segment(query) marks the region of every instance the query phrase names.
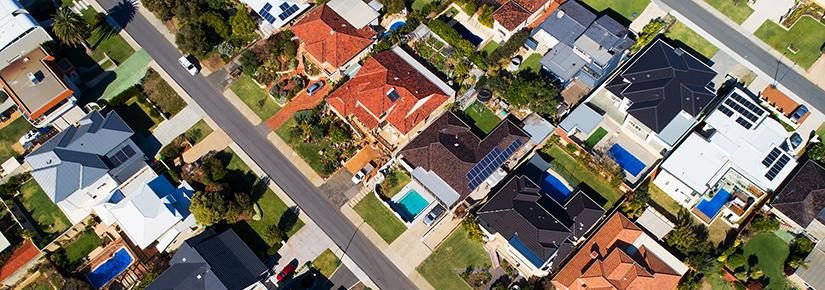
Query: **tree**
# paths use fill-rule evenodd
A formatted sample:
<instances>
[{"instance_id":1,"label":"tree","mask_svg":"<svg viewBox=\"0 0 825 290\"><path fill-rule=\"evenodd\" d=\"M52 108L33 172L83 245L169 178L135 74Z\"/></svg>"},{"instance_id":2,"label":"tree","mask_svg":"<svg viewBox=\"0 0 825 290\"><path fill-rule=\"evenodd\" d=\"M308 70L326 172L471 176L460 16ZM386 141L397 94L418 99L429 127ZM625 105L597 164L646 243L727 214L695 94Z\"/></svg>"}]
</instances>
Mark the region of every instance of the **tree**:
<instances>
[{"instance_id":1,"label":"tree","mask_svg":"<svg viewBox=\"0 0 825 290\"><path fill-rule=\"evenodd\" d=\"M62 7L55 13L53 21L53 32L58 39L65 44L74 47L81 44L88 52L90 50L86 42L89 31L88 24L83 20L81 16L73 12L67 7Z\"/></svg>"},{"instance_id":2,"label":"tree","mask_svg":"<svg viewBox=\"0 0 825 290\"><path fill-rule=\"evenodd\" d=\"M405 7L405 2L402 0L381 0L383 1L379 1L384 5L387 14L391 14L398 13L402 12Z\"/></svg>"},{"instance_id":3,"label":"tree","mask_svg":"<svg viewBox=\"0 0 825 290\"><path fill-rule=\"evenodd\" d=\"M822 141L817 143L813 144L809 150L807 152L808 157L812 160L813 160L821 164L825 164L825 143L824 145ZM825 136L820 136L820 139L821 138L825 137Z\"/></svg>"},{"instance_id":4,"label":"tree","mask_svg":"<svg viewBox=\"0 0 825 290\"><path fill-rule=\"evenodd\" d=\"M745 256L741 253L737 253L730 255L727 260L727 265L731 270L735 271L741 267L744 267L747 263L747 257Z\"/></svg>"},{"instance_id":5,"label":"tree","mask_svg":"<svg viewBox=\"0 0 825 290\"><path fill-rule=\"evenodd\" d=\"M698 273L694 271L690 271L683 276L679 282L677 290L688 290L699 289L700 284L701 285L699 280Z\"/></svg>"},{"instance_id":6,"label":"tree","mask_svg":"<svg viewBox=\"0 0 825 290\"><path fill-rule=\"evenodd\" d=\"M59 285L59 288L65 290L90 290L92 289L87 282L84 281L76 278L70 277L66 277L65 280L62 285Z\"/></svg>"},{"instance_id":7,"label":"tree","mask_svg":"<svg viewBox=\"0 0 825 290\"><path fill-rule=\"evenodd\" d=\"M230 18L230 24L232 28L232 32L236 35L241 36L247 36L255 33L256 24L252 18L246 10L239 10L235 15Z\"/></svg>"},{"instance_id":8,"label":"tree","mask_svg":"<svg viewBox=\"0 0 825 290\"><path fill-rule=\"evenodd\" d=\"M271 239L278 241L282 241L286 239L286 235L284 231L276 225L272 224L274 225L271 225L267 226L266 231L267 236Z\"/></svg>"},{"instance_id":9,"label":"tree","mask_svg":"<svg viewBox=\"0 0 825 290\"><path fill-rule=\"evenodd\" d=\"M750 225L750 229L756 233L767 232L771 232L775 231L779 229L779 221L775 219L762 215L758 215L753 220Z\"/></svg>"},{"instance_id":10,"label":"tree","mask_svg":"<svg viewBox=\"0 0 825 290\"><path fill-rule=\"evenodd\" d=\"M194 55L198 57L206 56L204 55L210 50L211 46L209 39L202 23L194 21L186 21L176 35L176 43L181 50L185 53Z\"/></svg>"},{"instance_id":11,"label":"tree","mask_svg":"<svg viewBox=\"0 0 825 290\"><path fill-rule=\"evenodd\" d=\"M462 221L462 224L468 235L470 239L480 242L483 242L484 234L481 229L478 223L476 218L473 216L469 216Z\"/></svg>"},{"instance_id":12,"label":"tree","mask_svg":"<svg viewBox=\"0 0 825 290\"><path fill-rule=\"evenodd\" d=\"M637 190L633 192L629 195L629 199L620 205L620 210L629 218L634 219L641 215L646 208L648 203L650 199L648 184L645 184Z\"/></svg>"},{"instance_id":13,"label":"tree","mask_svg":"<svg viewBox=\"0 0 825 290\"><path fill-rule=\"evenodd\" d=\"M210 28L220 37L221 41L225 40L230 37L232 32L230 27L226 22L224 17L216 12L212 11L207 12L200 18L203 23Z\"/></svg>"},{"instance_id":14,"label":"tree","mask_svg":"<svg viewBox=\"0 0 825 290\"><path fill-rule=\"evenodd\" d=\"M175 17L182 21L192 21L197 19L206 13L206 4L201 0L178 0L173 10Z\"/></svg>"},{"instance_id":15,"label":"tree","mask_svg":"<svg viewBox=\"0 0 825 290\"><path fill-rule=\"evenodd\" d=\"M250 76L254 76L261 64L261 63L257 55L253 52L249 50L244 50L239 59L240 65L240 70L244 73Z\"/></svg>"},{"instance_id":16,"label":"tree","mask_svg":"<svg viewBox=\"0 0 825 290\"><path fill-rule=\"evenodd\" d=\"M170 20L174 15L173 8L177 6L177 0L142 0L141 2L145 7L159 18L164 21Z\"/></svg>"},{"instance_id":17,"label":"tree","mask_svg":"<svg viewBox=\"0 0 825 290\"><path fill-rule=\"evenodd\" d=\"M190 210L198 223L206 226L210 226L223 220L227 209L226 206L226 202L222 194L218 192L199 191L194 194L191 201Z\"/></svg>"},{"instance_id":18,"label":"tree","mask_svg":"<svg viewBox=\"0 0 825 290\"><path fill-rule=\"evenodd\" d=\"M204 177L207 182L218 182L224 179L228 172L225 165L221 160L214 156L209 156L202 159L201 164L203 169Z\"/></svg>"},{"instance_id":19,"label":"tree","mask_svg":"<svg viewBox=\"0 0 825 290\"><path fill-rule=\"evenodd\" d=\"M478 21L482 24L488 27L492 28L493 26L494 21L492 17L492 12L493 14L494 10L492 6L488 4L485 4L480 7Z\"/></svg>"},{"instance_id":20,"label":"tree","mask_svg":"<svg viewBox=\"0 0 825 290\"><path fill-rule=\"evenodd\" d=\"M496 64L503 60L508 58L511 56L523 46L530 34L530 29L522 29L514 34L506 41L498 47L488 56L486 61L490 65Z\"/></svg>"}]
</instances>

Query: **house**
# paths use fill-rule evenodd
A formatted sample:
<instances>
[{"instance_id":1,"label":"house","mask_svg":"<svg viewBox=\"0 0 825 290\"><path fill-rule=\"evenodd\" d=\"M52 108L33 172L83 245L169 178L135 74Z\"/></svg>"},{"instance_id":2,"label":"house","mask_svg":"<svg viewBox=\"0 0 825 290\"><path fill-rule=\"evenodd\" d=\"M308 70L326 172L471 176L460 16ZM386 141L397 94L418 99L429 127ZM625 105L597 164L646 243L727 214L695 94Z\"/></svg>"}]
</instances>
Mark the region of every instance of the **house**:
<instances>
[{"instance_id":1,"label":"house","mask_svg":"<svg viewBox=\"0 0 825 290\"><path fill-rule=\"evenodd\" d=\"M260 21L258 24L259 30L268 36L276 32L281 28L286 25L311 6L307 1L297 0L242 0L240 1L252 8L260 17Z\"/></svg>"},{"instance_id":2,"label":"house","mask_svg":"<svg viewBox=\"0 0 825 290\"><path fill-rule=\"evenodd\" d=\"M546 12L551 11L557 7L561 1L557 0L495 0L499 7L492 13L494 34L493 40L499 42L503 42L507 40L514 34L540 18Z\"/></svg>"},{"instance_id":3,"label":"house","mask_svg":"<svg viewBox=\"0 0 825 290\"><path fill-rule=\"evenodd\" d=\"M103 116L99 111L93 111L74 126L68 127L24 158L32 169L31 174L46 194L61 210L73 224L80 222L91 212L94 207L110 200L120 184L124 183L147 166L144 154L130 138L135 133L115 111Z\"/></svg>"},{"instance_id":4,"label":"house","mask_svg":"<svg viewBox=\"0 0 825 290\"><path fill-rule=\"evenodd\" d=\"M793 233L805 233L817 240L825 240L825 204L825 168L813 160L808 160L803 164L777 193L770 205L772 211Z\"/></svg>"},{"instance_id":5,"label":"house","mask_svg":"<svg viewBox=\"0 0 825 290\"><path fill-rule=\"evenodd\" d=\"M392 151L426 125L430 119L445 110L444 106L452 102L455 91L400 47L395 47L390 50L378 53L367 59L357 74L326 98L331 110L354 127L357 131L373 135Z\"/></svg>"},{"instance_id":6,"label":"house","mask_svg":"<svg viewBox=\"0 0 825 290\"><path fill-rule=\"evenodd\" d=\"M85 114L76 104L76 94L78 90L73 81L78 79L78 75L71 64L65 60L58 60L40 45L52 40L48 33L36 21L16 0L0 0L0 71L0 83L8 98L0 106L0 113L5 113L14 106L34 126L40 128L52 125L62 129L82 118Z\"/></svg>"},{"instance_id":7,"label":"house","mask_svg":"<svg viewBox=\"0 0 825 290\"><path fill-rule=\"evenodd\" d=\"M623 215L617 212L597 231L561 269L551 280L556 289L569 290L592 289L676 289L680 279L689 268Z\"/></svg>"},{"instance_id":8,"label":"house","mask_svg":"<svg viewBox=\"0 0 825 290\"><path fill-rule=\"evenodd\" d=\"M794 274L788 277L789 280L795 282L797 287L804 289L825 289L825 275L821 274L825 272L825 248L824 250L825 244L819 242L804 260L806 262L806 266L798 267Z\"/></svg>"},{"instance_id":9,"label":"house","mask_svg":"<svg viewBox=\"0 0 825 290\"><path fill-rule=\"evenodd\" d=\"M631 37L630 30L607 14L598 17L587 8L581 5L579 1L567 1L531 33L532 48L537 49L539 53L544 54L540 62L543 68L558 78L565 86L571 85L574 80L591 89L596 87L604 81L611 72L615 70L630 48L636 42ZM567 105L574 106L574 102Z\"/></svg>"},{"instance_id":10,"label":"house","mask_svg":"<svg viewBox=\"0 0 825 290\"><path fill-rule=\"evenodd\" d=\"M800 124L804 122L810 114L810 112L806 106L799 103L783 92L778 88L771 85L765 88L760 94L760 99L766 103L784 119L783 121L789 124Z\"/></svg>"},{"instance_id":11,"label":"house","mask_svg":"<svg viewBox=\"0 0 825 290\"><path fill-rule=\"evenodd\" d=\"M733 225L748 213L752 206L767 196L767 192L775 191L796 165L795 149L791 148L789 138L791 133L787 132L779 122L771 118L769 113L756 102L757 98L740 88L735 88L723 98L718 106L705 117L703 126L689 136L663 163L653 183L683 206L690 209L701 220L709 224L718 216L723 216L725 221Z\"/></svg>"},{"instance_id":12,"label":"house","mask_svg":"<svg viewBox=\"0 0 825 290\"><path fill-rule=\"evenodd\" d=\"M333 80L341 79L343 73L367 55L377 39L377 32L372 26L377 24L379 14L371 7L360 0L333 0L328 3L315 7L290 28L299 40L304 56L321 70L325 76Z\"/></svg>"},{"instance_id":13,"label":"house","mask_svg":"<svg viewBox=\"0 0 825 290\"><path fill-rule=\"evenodd\" d=\"M503 121L485 137L481 138L474 134L469 126L452 112L447 111L420 133L402 149L398 153L399 163L410 172L413 177L434 194L445 207L450 208L475 193L473 200L479 200L485 196L489 190L507 175L502 166L512 163L525 153L530 136L508 119Z\"/></svg>"},{"instance_id":14,"label":"house","mask_svg":"<svg viewBox=\"0 0 825 290\"><path fill-rule=\"evenodd\" d=\"M564 199L560 199L549 192L555 189L551 185L544 181L548 174L549 164L543 160L538 155L534 155L529 162L524 164L519 173L502 186L477 213L478 221L485 233L488 246L495 249L499 256L505 258L525 277L544 276L558 269L579 243L585 241L585 235L601 220L605 213L602 207L581 191L577 191Z\"/></svg>"},{"instance_id":15,"label":"house","mask_svg":"<svg viewBox=\"0 0 825 290\"><path fill-rule=\"evenodd\" d=\"M688 53L667 43L659 37L644 49L625 67L597 89L580 105L575 108L561 123L556 133L564 140L600 152L612 158L625 170L626 184L634 188L644 179L660 160L682 140L701 118L706 108L716 96L711 87L711 81L716 74L711 68Z\"/></svg>"},{"instance_id":16,"label":"house","mask_svg":"<svg viewBox=\"0 0 825 290\"><path fill-rule=\"evenodd\" d=\"M243 289L267 289L263 282L271 276L267 268L231 228L219 234L210 229L184 242L169 262L169 267L152 282L146 289L151 290L184 289L188 290L203 289L226 289L230 290Z\"/></svg>"},{"instance_id":17,"label":"house","mask_svg":"<svg viewBox=\"0 0 825 290\"><path fill-rule=\"evenodd\" d=\"M143 250L153 245L159 252L164 251L181 233L190 233L197 229L194 216L190 213L189 208L194 191L185 181L175 188L166 177L157 175L150 167L144 167L140 173L120 186L114 193L109 201L94 207L94 211L104 225L110 226L117 224L133 243Z\"/></svg>"},{"instance_id":18,"label":"house","mask_svg":"<svg viewBox=\"0 0 825 290\"><path fill-rule=\"evenodd\" d=\"M23 240L14 246L0 251L5 257L7 254L7 259L4 259L4 263L0 267L0 282L2 285L11 287L20 281L31 268L35 266L38 260L43 256L43 252L32 242L31 237Z\"/></svg>"}]
</instances>

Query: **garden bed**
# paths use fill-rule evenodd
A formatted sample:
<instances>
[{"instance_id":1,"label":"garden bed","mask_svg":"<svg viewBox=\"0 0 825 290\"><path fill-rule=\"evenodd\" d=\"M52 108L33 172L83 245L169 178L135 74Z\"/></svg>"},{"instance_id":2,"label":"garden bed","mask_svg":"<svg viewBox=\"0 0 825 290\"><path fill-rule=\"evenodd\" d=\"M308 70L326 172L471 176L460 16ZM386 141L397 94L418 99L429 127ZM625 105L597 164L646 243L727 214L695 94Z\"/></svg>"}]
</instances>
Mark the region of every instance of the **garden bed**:
<instances>
[{"instance_id":1,"label":"garden bed","mask_svg":"<svg viewBox=\"0 0 825 290\"><path fill-rule=\"evenodd\" d=\"M348 127L338 121L335 116L329 114L321 113L319 109L311 109L298 112L280 127L276 131L279 137L283 139L316 173L323 177L327 177L331 175L342 166L342 162L349 159L357 149Z\"/></svg>"}]
</instances>

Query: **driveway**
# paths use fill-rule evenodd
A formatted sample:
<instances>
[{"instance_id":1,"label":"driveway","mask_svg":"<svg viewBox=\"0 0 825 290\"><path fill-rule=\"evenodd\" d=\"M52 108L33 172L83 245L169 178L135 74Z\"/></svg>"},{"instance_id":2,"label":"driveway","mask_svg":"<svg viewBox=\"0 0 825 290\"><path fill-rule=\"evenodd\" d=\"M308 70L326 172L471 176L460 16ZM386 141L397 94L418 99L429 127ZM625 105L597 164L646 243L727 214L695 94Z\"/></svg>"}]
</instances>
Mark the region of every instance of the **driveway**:
<instances>
[{"instance_id":1,"label":"driveway","mask_svg":"<svg viewBox=\"0 0 825 290\"><path fill-rule=\"evenodd\" d=\"M345 204L348 200L354 196L360 191L361 185L359 184L354 184L350 179L354 176L346 170L338 170L336 173L326 180L326 182L319 187L319 191L328 199L331 204L337 208L339 208Z\"/></svg>"}]
</instances>

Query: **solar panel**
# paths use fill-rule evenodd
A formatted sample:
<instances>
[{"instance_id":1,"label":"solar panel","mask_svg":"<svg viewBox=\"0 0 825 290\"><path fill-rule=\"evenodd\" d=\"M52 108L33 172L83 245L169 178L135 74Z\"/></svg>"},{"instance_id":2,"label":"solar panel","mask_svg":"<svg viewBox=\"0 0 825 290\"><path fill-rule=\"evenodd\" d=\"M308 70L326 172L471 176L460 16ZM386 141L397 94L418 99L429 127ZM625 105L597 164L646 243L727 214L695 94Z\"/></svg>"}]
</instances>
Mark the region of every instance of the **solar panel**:
<instances>
[{"instance_id":1,"label":"solar panel","mask_svg":"<svg viewBox=\"0 0 825 290\"><path fill-rule=\"evenodd\" d=\"M729 117L731 117L733 115L733 111L729 108L728 107L723 105L724 106L720 106L718 110Z\"/></svg>"},{"instance_id":2,"label":"solar panel","mask_svg":"<svg viewBox=\"0 0 825 290\"><path fill-rule=\"evenodd\" d=\"M752 123L748 122L748 121L741 117L740 117L738 118L737 118L736 122L740 125L747 129L749 129L752 127Z\"/></svg>"},{"instance_id":3,"label":"solar panel","mask_svg":"<svg viewBox=\"0 0 825 290\"><path fill-rule=\"evenodd\" d=\"M269 3L267 3L263 6L262 11L269 11L273 6Z\"/></svg>"},{"instance_id":4,"label":"solar panel","mask_svg":"<svg viewBox=\"0 0 825 290\"><path fill-rule=\"evenodd\" d=\"M769 170L766 174L765 177L769 180L773 180L784 167L790 160L790 157L787 155L782 155L777 161Z\"/></svg>"},{"instance_id":5,"label":"solar panel","mask_svg":"<svg viewBox=\"0 0 825 290\"><path fill-rule=\"evenodd\" d=\"M282 11L288 8L290 6L286 3L283 3L279 5L279 7Z\"/></svg>"},{"instance_id":6,"label":"solar panel","mask_svg":"<svg viewBox=\"0 0 825 290\"><path fill-rule=\"evenodd\" d=\"M495 147L467 172L465 176L469 179L468 186L472 191L476 188L504 163L508 159L509 159L516 150L523 144L522 140L515 140L503 150L497 147Z\"/></svg>"},{"instance_id":7,"label":"solar panel","mask_svg":"<svg viewBox=\"0 0 825 290\"><path fill-rule=\"evenodd\" d=\"M135 155L136 151L135 153L134 149L127 145L122 150L127 157L131 157Z\"/></svg>"},{"instance_id":8,"label":"solar panel","mask_svg":"<svg viewBox=\"0 0 825 290\"><path fill-rule=\"evenodd\" d=\"M776 159L780 154L781 153L779 149L777 148L773 148L765 158L763 159L762 164L767 167L769 167Z\"/></svg>"}]
</instances>

